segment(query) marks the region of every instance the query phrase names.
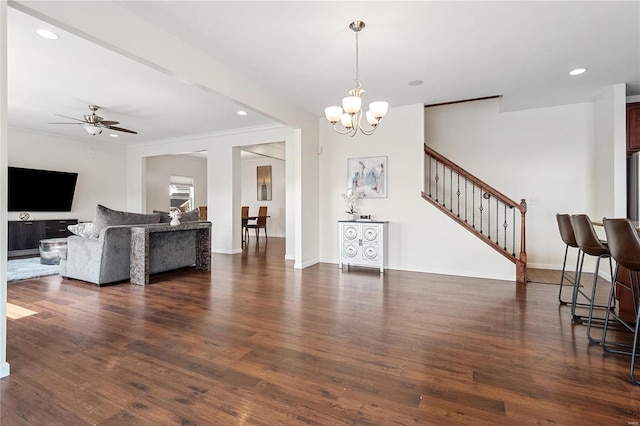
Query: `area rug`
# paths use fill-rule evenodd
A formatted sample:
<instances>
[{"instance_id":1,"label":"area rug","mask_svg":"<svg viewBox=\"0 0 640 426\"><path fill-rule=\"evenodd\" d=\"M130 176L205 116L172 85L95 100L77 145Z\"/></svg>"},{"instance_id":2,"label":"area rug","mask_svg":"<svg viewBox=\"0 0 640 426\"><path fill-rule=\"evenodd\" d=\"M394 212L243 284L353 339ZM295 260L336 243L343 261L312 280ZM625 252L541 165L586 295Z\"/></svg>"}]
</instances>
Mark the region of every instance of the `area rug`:
<instances>
[{"instance_id":1,"label":"area rug","mask_svg":"<svg viewBox=\"0 0 640 426\"><path fill-rule=\"evenodd\" d=\"M42 276L55 275L60 273L60 265L44 265L40 264L40 257L32 257L34 258L12 259L7 261L7 282L22 280Z\"/></svg>"}]
</instances>

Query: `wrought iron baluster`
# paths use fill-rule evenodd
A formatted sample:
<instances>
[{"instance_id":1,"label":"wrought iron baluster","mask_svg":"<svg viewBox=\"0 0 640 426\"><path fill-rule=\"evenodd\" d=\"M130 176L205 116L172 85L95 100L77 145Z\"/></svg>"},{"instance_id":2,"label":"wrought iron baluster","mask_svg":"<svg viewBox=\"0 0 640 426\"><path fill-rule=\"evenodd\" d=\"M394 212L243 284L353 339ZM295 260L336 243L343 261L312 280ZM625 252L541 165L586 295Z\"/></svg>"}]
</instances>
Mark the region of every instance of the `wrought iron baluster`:
<instances>
[{"instance_id":1,"label":"wrought iron baluster","mask_svg":"<svg viewBox=\"0 0 640 426\"><path fill-rule=\"evenodd\" d=\"M468 199L467 195L468 191L468 181L466 175L465 178L465 185L464 189L465 195L464 209L465 223L468 223L467 217L468 219Z\"/></svg>"},{"instance_id":2,"label":"wrought iron baluster","mask_svg":"<svg viewBox=\"0 0 640 426\"><path fill-rule=\"evenodd\" d=\"M442 190L443 201L442 202L442 206L446 208L446 164L443 163L442 180L443 187Z\"/></svg>"},{"instance_id":3,"label":"wrought iron baluster","mask_svg":"<svg viewBox=\"0 0 640 426\"><path fill-rule=\"evenodd\" d=\"M480 233L483 234L483 209L484 211L483 202L483 190L481 186L480 189L480 205L479 209L480 223Z\"/></svg>"},{"instance_id":4,"label":"wrought iron baluster","mask_svg":"<svg viewBox=\"0 0 640 426\"><path fill-rule=\"evenodd\" d=\"M450 212L453 212L453 202L452 198L453 194L453 169L450 169L450 208Z\"/></svg>"},{"instance_id":5,"label":"wrought iron baluster","mask_svg":"<svg viewBox=\"0 0 640 426\"><path fill-rule=\"evenodd\" d=\"M499 246L499 201L496 197L496 232L495 241Z\"/></svg>"},{"instance_id":6,"label":"wrought iron baluster","mask_svg":"<svg viewBox=\"0 0 640 426\"><path fill-rule=\"evenodd\" d=\"M472 226L475 230L475 184L476 183L472 182Z\"/></svg>"},{"instance_id":7,"label":"wrought iron baluster","mask_svg":"<svg viewBox=\"0 0 640 426\"><path fill-rule=\"evenodd\" d=\"M435 186L436 192L435 197L436 203L438 200L438 191L439 173L438 167L439 163L439 160L436 159L436 169L435 182Z\"/></svg>"},{"instance_id":8,"label":"wrought iron baluster","mask_svg":"<svg viewBox=\"0 0 640 426\"><path fill-rule=\"evenodd\" d=\"M507 249L507 227L508 227L506 215L507 215L507 206L505 203L504 208L504 222L503 226L504 230L504 247L503 247L506 252Z\"/></svg>"},{"instance_id":9,"label":"wrought iron baluster","mask_svg":"<svg viewBox=\"0 0 640 426\"><path fill-rule=\"evenodd\" d=\"M515 211L516 209L512 207L513 214L513 218L512 222L513 226L513 233L512 250L512 254L515 258L516 255L515 252L516 232L515 228L516 218Z\"/></svg>"},{"instance_id":10,"label":"wrought iron baluster","mask_svg":"<svg viewBox=\"0 0 640 426\"><path fill-rule=\"evenodd\" d=\"M430 155L428 155L429 163L429 178L428 182L429 188L429 197L433 196L432 195L432 189L431 191L432 185L432 156Z\"/></svg>"},{"instance_id":11,"label":"wrought iron baluster","mask_svg":"<svg viewBox=\"0 0 640 426\"><path fill-rule=\"evenodd\" d=\"M487 222L488 227L487 234L490 241L491 239L491 211L490 194L486 193L485 193L483 198L487 199L487 213L488 217Z\"/></svg>"},{"instance_id":12,"label":"wrought iron baluster","mask_svg":"<svg viewBox=\"0 0 640 426\"><path fill-rule=\"evenodd\" d=\"M460 175L458 172L457 177L457 217L460 217L459 211L460 209L460 194L461 196L460 187Z\"/></svg>"}]
</instances>

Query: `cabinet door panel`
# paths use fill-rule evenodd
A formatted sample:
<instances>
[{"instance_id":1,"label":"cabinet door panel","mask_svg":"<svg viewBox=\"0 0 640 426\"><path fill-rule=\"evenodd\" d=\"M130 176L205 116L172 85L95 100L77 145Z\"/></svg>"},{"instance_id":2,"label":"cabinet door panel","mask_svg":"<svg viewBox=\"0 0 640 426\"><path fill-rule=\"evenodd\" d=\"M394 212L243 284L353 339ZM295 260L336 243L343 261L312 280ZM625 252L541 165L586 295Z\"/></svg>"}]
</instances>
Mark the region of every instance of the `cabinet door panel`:
<instances>
[{"instance_id":1,"label":"cabinet door panel","mask_svg":"<svg viewBox=\"0 0 640 426\"><path fill-rule=\"evenodd\" d=\"M363 240L365 240L369 242L377 241L379 233L379 227L377 226L363 226Z\"/></svg>"},{"instance_id":2,"label":"cabinet door panel","mask_svg":"<svg viewBox=\"0 0 640 426\"><path fill-rule=\"evenodd\" d=\"M45 223L41 221L10 221L8 225L8 250L22 250L38 248L40 240L45 238Z\"/></svg>"},{"instance_id":3,"label":"cabinet door panel","mask_svg":"<svg viewBox=\"0 0 640 426\"><path fill-rule=\"evenodd\" d=\"M353 243L344 243L343 246L343 258L348 259L356 259L360 256L358 254L359 252L359 248L357 244Z\"/></svg>"},{"instance_id":4,"label":"cabinet door panel","mask_svg":"<svg viewBox=\"0 0 640 426\"><path fill-rule=\"evenodd\" d=\"M377 245L365 245L367 246L363 246L363 260L372 261L377 261L379 256L379 250Z\"/></svg>"},{"instance_id":5,"label":"cabinet door panel","mask_svg":"<svg viewBox=\"0 0 640 426\"><path fill-rule=\"evenodd\" d=\"M343 235L345 240L353 240L357 239L358 235L359 235L358 226L350 225L344 225L343 231Z\"/></svg>"}]
</instances>

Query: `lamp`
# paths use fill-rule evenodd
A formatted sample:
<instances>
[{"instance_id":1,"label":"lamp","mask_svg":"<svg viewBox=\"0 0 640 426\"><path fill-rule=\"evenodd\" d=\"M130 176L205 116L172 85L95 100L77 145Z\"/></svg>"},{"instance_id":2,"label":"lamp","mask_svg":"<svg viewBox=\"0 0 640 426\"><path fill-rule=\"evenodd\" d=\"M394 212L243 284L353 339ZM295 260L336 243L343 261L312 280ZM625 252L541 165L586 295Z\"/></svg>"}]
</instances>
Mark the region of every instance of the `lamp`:
<instances>
[{"instance_id":1,"label":"lamp","mask_svg":"<svg viewBox=\"0 0 640 426\"><path fill-rule=\"evenodd\" d=\"M94 135L101 134L102 132L102 128L94 124L84 124L83 126L84 128L89 134Z\"/></svg>"},{"instance_id":2,"label":"lamp","mask_svg":"<svg viewBox=\"0 0 640 426\"><path fill-rule=\"evenodd\" d=\"M350 23L349 28L355 32L356 37L356 87L348 92L350 96L343 98L342 103L342 107L338 106L333 106L325 108L325 115L327 119L333 126L335 131L341 134L346 134L352 137L360 130L364 135L370 135L374 133L382 119L386 114L388 110L388 102L380 101L369 103L369 110L365 114L362 109L362 94L366 91L361 86L359 79L359 57L358 34L365 26L364 21L354 21ZM371 127L370 129L365 129L360 125L363 114ZM339 121L345 130L341 130L336 125Z\"/></svg>"}]
</instances>

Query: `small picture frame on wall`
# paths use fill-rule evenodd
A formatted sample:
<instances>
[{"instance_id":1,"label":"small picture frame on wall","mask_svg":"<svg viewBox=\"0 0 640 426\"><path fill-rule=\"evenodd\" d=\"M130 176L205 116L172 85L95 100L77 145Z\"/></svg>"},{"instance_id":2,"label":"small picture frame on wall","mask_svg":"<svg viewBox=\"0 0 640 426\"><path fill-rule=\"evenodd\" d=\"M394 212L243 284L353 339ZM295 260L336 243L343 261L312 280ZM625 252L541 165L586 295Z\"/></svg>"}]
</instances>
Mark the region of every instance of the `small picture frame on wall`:
<instances>
[{"instance_id":1,"label":"small picture frame on wall","mask_svg":"<svg viewBox=\"0 0 640 426\"><path fill-rule=\"evenodd\" d=\"M347 184L348 190L356 192L363 192L367 198L387 198L387 178L388 174L387 165L387 156L379 156L377 157L372 157L352 158L348 159L348 180Z\"/></svg>"},{"instance_id":2,"label":"small picture frame on wall","mask_svg":"<svg viewBox=\"0 0 640 426\"><path fill-rule=\"evenodd\" d=\"M266 166L257 166L257 201L272 201L272 175L271 164Z\"/></svg>"}]
</instances>

